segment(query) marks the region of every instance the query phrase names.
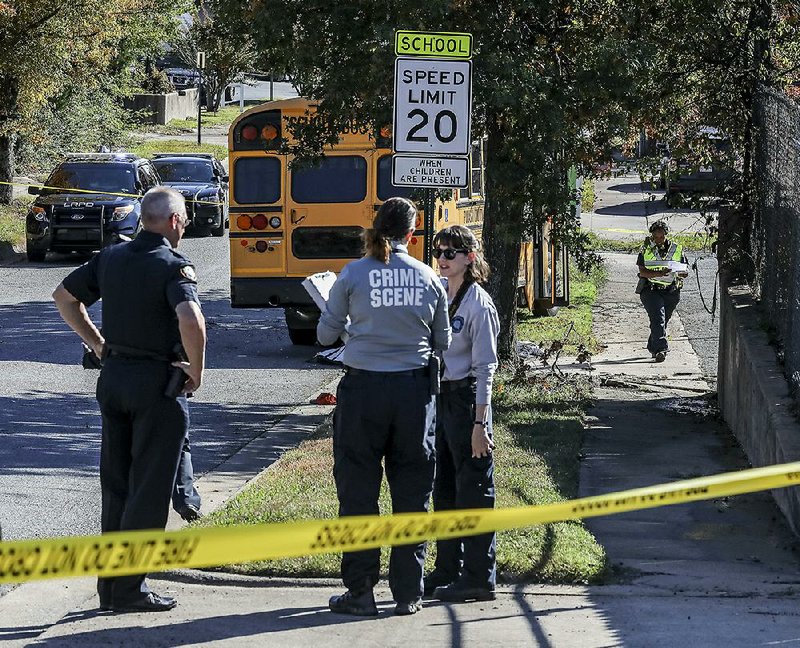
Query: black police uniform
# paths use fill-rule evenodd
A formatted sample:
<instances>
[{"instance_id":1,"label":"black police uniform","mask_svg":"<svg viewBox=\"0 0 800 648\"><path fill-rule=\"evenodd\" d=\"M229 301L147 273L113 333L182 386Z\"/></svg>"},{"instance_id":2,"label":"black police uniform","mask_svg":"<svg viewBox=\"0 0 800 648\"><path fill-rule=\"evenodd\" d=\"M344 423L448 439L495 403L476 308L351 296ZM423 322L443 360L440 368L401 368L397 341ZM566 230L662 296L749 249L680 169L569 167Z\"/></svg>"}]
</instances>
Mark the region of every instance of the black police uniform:
<instances>
[{"instance_id":1,"label":"black police uniform","mask_svg":"<svg viewBox=\"0 0 800 648\"><path fill-rule=\"evenodd\" d=\"M164 395L169 378L174 347L181 341L175 308L183 301L199 302L194 270L190 262L159 234L143 230L135 240L107 248L65 278L62 285L79 301L88 306L102 298L102 327L107 349L96 392L102 415L102 439L100 469L102 496L102 532L165 528L180 453L190 424L186 397L171 398ZM120 606L140 600L149 592L143 574L97 580L101 607Z\"/></svg>"}]
</instances>

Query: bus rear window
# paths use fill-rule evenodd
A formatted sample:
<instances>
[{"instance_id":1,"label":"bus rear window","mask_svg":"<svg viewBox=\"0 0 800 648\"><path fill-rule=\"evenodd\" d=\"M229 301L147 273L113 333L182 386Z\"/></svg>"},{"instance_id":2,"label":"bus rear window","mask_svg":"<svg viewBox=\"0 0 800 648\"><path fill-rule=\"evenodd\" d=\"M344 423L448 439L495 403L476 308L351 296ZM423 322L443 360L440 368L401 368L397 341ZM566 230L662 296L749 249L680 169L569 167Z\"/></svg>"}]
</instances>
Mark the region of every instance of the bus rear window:
<instances>
[{"instance_id":1,"label":"bus rear window","mask_svg":"<svg viewBox=\"0 0 800 648\"><path fill-rule=\"evenodd\" d=\"M356 203L365 199L367 191L367 167L366 160L359 156L333 156L324 158L319 167L299 169L292 172L292 197L298 203Z\"/></svg>"},{"instance_id":2,"label":"bus rear window","mask_svg":"<svg viewBox=\"0 0 800 648\"><path fill-rule=\"evenodd\" d=\"M397 187L391 184L392 172L392 155L385 155L380 158L378 162L377 195L379 200L384 201L391 197L400 197L411 198L415 190L413 187Z\"/></svg>"},{"instance_id":3,"label":"bus rear window","mask_svg":"<svg viewBox=\"0 0 800 648\"><path fill-rule=\"evenodd\" d=\"M240 204L264 204L277 202L281 196L281 164L279 159L274 157L255 157L251 158L240 158L236 163L234 173L234 200Z\"/></svg>"},{"instance_id":4,"label":"bus rear window","mask_svg":"<svg viewBox=\"0 0 800 648\"><path fill-rule=\"evenodd\" d=\"M295 229L292 235L292 252L295 257L301 259L325 259L348 258L360 258L363 254L362 232L363 228L356 226L346 226L342 227L303 227Z\"/></svg>"}]
</instances>

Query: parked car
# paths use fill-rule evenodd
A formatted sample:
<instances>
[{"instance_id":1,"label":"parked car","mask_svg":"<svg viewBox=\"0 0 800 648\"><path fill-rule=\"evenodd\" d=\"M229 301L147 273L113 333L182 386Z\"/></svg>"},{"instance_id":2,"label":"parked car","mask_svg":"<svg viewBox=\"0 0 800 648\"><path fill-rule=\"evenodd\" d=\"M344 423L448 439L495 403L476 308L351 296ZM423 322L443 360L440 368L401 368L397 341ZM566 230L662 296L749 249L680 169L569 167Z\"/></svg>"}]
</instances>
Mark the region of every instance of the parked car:
<instances>
[{"instance_id":1,"label":"parked car","mask_svg":"<svg viewBox=\"0 0 800 648\"><path fill-rule=\"evenodd\" d=\"M199 85L200 75L196 69L173 67L164 68L164 72L167 76L169 80L176 89L185 89Z\"/></svg>"},{"instance_id":2,"label":"parked car","mask_svg":"<svg viewBox=\"0 0 800 648\"><path fill-rule=\"evenodd\" d=\"M673 157L668 147L665 147L661 165L661 183L665 191L665 200L668 205L673 206L680 203L682 198L697 196L717 197L726 183L733 177L733 171L725 160L730 150L730 142L717 128L705 127L698 132L697 138L705 140L712 159L702 163L683 157Z\"/></svg>"},{"instance_id":3,"label":"parked car","mask_svg":"<svg viewBox=\"0 0 800 648\"><path fill-rule=\"evenodd\" d=\"M187 213L189 217L190 226L194 232L209 232L214 236L223 236L229 219L228 210L228 175L221 163L212 154L192 153L156 153L152 160L163 184L173 187L181 193L186 200Z\"/></svg>"},{"instance_id":4,"label":"parked car","mask_svg":"<svg viewBox=\"0 0 800 648\"><path fill-rule=\"evenodd\" d=\"M146 191L160 183L159 177L150 161L129 153L69 154L52 172L42 187L29 187L29 193L38 196L29 210L26 220L26 240L27 256L30 261L43 261L48 251L90 253L110 244L135 237L141 228L140 205L141 197Z\"/></svg>"}]
</instances>

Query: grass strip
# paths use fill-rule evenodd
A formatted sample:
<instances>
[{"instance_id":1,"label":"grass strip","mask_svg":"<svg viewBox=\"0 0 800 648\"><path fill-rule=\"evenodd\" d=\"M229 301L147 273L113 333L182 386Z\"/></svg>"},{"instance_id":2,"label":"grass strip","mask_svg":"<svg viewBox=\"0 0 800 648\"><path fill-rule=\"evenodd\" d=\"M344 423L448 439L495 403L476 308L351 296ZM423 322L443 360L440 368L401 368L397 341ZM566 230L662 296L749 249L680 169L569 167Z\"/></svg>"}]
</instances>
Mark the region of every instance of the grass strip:
<instances>
[{"instance_id":1,"label":"grass strip","mask_svg":"<svg viewBox=\"0 0 800 648\"><path fill-rule=\"evenodd\" d=\"M526 309L518 309L518 336L519 340L535 342L544 349L548 348L554 340L564 342L564 354L575 354L581 346L593 354L599 351L601 345L592 334L592 305L596 302L598 288L606 281L607 273L603 266L596 266L589 275L582 272L571 262L570 269L570 306L560 308L555 317L542 317L536 316ZM573 328L565 341L564 336L571 323Z\"/></svg>"},{"instance_id":2,"label":"grass strip","mask_svg":"<svg viewBox=\"0 0 800 648\"><path fill-rule=\"evenodd\" d=\"M607 251L627 253L638 253L643 245L646 237L645 233L636 238L614 239L602 237L593 232L587 232L590 242L590 249L597 251ZM711 253L715 248L717 240L717 235L709 235L703 231L695 234L678 233L669 235L669 240L681 244L686 251Z\"/></svg>"},{"instance_id":3,"label":"grass strip","mask_svg":"<svg viewBox=\"0 0 800 648\"><path fill-rule=\"evenodd\" d=\"M585 177L582 182L581 189L581 208L582 212L589 212L593 211L596 199L595 184L595 180L590 177Z\"/></svg>"},{"instance_id":4,"label":"grass strip","mask_svg":"<svg viewBox=\"0 0 800 648\"><path fill-rule=\"evenodd\" d=\"M6 243L14 245L18 247L24 247L25 241L25 220L28 210L33 198L28 196L15 198L9 205L0 205L0 243Z\"/></svg>"},{"instance_id":5,"label":"grass strip","mask_svg":"<svg viewBox=\"0 0 800 648\"><path fill-rule=\"evenodd\" d=\"M227 158L227 147L221 145L209 144L202 144L198 146L195 142L180 140L170 140L148 139L134 144L129 150L139 156L148 158L157 153L210 153L220 160Z\"/></svg>"},{"instance_id":6,"label":"grass strip","mask_svg":"<svg viewBox=\"0 0 800 648\"><path fill-rule=\"evenodd\" d=\"M591 396L590 380L582 375L560 376L523 367L515 371L502 370L496 375L494 391L495 475L498 507L544 504L577 497L580 465L579 456L583 440L583 411ZM328 425L311 438L288 452L241 493L199 523L204 526L225 526L336 517L338 506L332 474L333 463L331 431ZM599 581L605 573L606 562L604 550L579 520L499 532L497 547L498 575L501 581L512 582L521 580L558 583L583 583ZM581 321L581 336L591 336L590 307L604 273L598 271L589 275L573 274L573 307L563 308L541 329L528 324L520 329L522 339L534 330L540 343L545 335L560 340L571 322ZM340 577L340 554L328 554L228 566L221 569L245 574L293 577ZM388 489L384 482L379 503L382 515L391 511ZM388 549L381 551L383 575L388 571ZM430 543L427 569L432 567L436 544Z\"/></svg>"}]
</instances>

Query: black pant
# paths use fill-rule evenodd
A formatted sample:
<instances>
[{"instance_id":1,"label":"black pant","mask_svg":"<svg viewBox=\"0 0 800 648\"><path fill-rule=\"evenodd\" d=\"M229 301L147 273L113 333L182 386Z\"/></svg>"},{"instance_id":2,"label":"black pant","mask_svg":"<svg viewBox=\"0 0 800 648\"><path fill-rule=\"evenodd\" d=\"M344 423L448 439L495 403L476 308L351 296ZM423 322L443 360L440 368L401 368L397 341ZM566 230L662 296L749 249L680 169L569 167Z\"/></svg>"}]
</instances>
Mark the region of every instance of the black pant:
<instances>
[{"instance_id":1,"label":"black pant","mask_svg":"<svg viewBox=\"0 0 800 648\"><path fill-rule=\"evenodd\" d=\"M452 391L443 391L437 398L437 415L436 438L437 462L433 498L435 511L476 508L493 508L495 503L495 490L493 476L493 456L473 458L471 440L475 411L475 386L466 385ZM468 586L494 588L496 580L495 532L462 538L437 541L436 572L453 580L459 578Z\"/></svg>"},{"instance_id":2,"label":"black pant","mask_svg":"<svg viewBox=\"0 0 800 648\"><path fill-rule=\"evenodd\" d=\"M201 505L201 497L194 485L194 476L189 436L188 433L183 442L176 475L175 484L172 493L172 506L179 513L189 505L199 509Z\"/></svg>"},{"instance_id":3,"label":"black pant","mask_svg":"<svg viewBox=\"0 0 800 648\"><path fill-rule=\"evenodd\" d=\"M668 350L667 334L666 330L669 321L680 300L680 290L658 290L647 286L641 292L640 299L647 312L650 322L650 333L647 345L648 351L652 354Z\"/></svg>"},{"instance_id":4,"label":"black pant","mask_svg":"<svg viewBox=\"0 0 800 648\"><path fill-rule=\"evenodd\" d=\"M374 515L379 513L378 500L382 478L381 459L385 460L386 474L391 494L393 513L426 512L432 489L435 463L435 406L427 376L399 376L388 373L369 372L371 374L347 374L340 381L337 392L337 405L334 416L334 475L339 501L339 516ZM426 544L422 543L392 547L389 571L389 584L395 600L399 602L410 602L422 597L422 580ZM342 577L345 585L350 591L359 592L373 588L379 578L380 549L343 553L342 562Z\"/></svg>"},{"instance_id":5,"label":"black pant","mask_svg":"<svg viewBox=\"0 0 800 648\"><path fill-rule=\"evenodd\" d=\"M97 396L102 416L102 438L100 468L102 499L101 527L103 532L123 530L164 529L181 449L189 426L188 404L185 397L169 398L164 396L170 364L153 360L111 356L104 363L97 386ZM142 575L98 579L98 591L102 604L122 605L142 598L149 590Z\"/></svg>"}]
</instances>

